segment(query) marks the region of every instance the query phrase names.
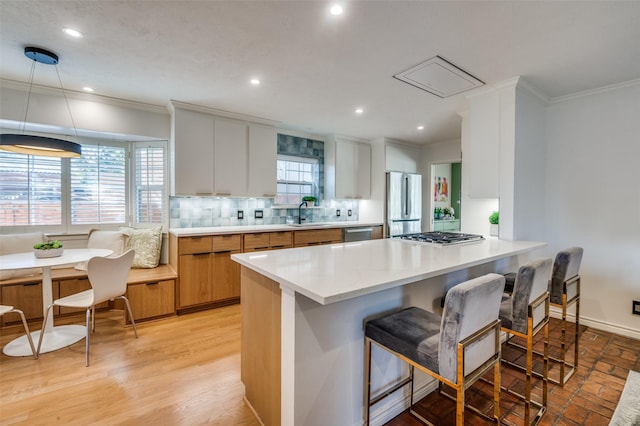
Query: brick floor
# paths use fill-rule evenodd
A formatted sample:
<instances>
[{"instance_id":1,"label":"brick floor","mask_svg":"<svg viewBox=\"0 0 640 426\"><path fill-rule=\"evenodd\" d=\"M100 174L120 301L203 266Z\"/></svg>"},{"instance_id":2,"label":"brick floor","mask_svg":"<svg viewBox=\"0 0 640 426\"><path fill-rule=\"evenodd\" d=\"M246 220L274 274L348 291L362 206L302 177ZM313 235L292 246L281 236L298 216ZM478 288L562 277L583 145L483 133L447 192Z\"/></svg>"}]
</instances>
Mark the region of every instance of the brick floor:
<instances>
[{"instance_id":1,"label":"brick floor","mask_svg":"<svg viewBox=\"0 0 640 426\"><path fill-rule=\"evenodd\" d=\"M563 387L549 383L548 392L548 407L539 424L545 426L604 426L608 424L622 392L629 370L640 371L640 341L587 327L580 326L579 366L575 374ZM437 426L455 425L455 402L434 392L416 404L415 410ZM505 392L501 392L501 412L503 425L514 426L524 425L524 408L522 403ZM468 403L488 414L493 411L492 386L482 382L478 382L468 390L465 397ZM523 393L524 387L524 374L510 367L501 366L502 385ZM550 325L550 338L549 353L553 356L559 356L560 320L552 318ZM411 426L422 424L406 411L389 422L387 426ZM522 351L507 345L503 345L503 357L522 365L525 359ZM465 416L465 425L489 424L488 421L466 409ZM540 397L542 390L542 380L534 378L533 383L534 400ZM557 364L549 362L549 375L553 378L560 377ZM535 350L542 350L542 332L535 339ZM567 331L568 340L572 343L575 328L571 325ZM542 362L538 359L534 359L534 370L542 371ZM574 348L570 346L567 351L568 360L572 360ZM536 412L532 408L532 415Z\"/></svg>"}]
</instances>

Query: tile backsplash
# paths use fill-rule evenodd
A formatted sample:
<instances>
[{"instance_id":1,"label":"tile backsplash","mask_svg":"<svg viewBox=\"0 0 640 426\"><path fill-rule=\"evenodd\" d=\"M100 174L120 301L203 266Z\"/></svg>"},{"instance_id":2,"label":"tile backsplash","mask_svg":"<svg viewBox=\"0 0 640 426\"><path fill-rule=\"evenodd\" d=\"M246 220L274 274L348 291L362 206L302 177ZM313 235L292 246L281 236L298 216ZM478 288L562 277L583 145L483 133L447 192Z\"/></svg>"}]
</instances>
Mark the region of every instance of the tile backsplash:
<instances>
[{"instance_id":1,"label":"tile backsplash","mask_svg":"<svg viewBox=\"0 0 640 426\"><path fill-rule=\"evenodd\" d=\"M298 223L298 209L289 205L283 206L274 204L274 200L269 198L230 198L208 197L170 197L170 228L186 228L224 226L241 226ZM306 217L305 223L314 222L342 222L358 220L358 208L359 202L355 200L332 200L322 202L320 206L306 209L303 208L303 213ZM256 210L262 211L263 218L256 218ZM243 219L238 219L238 210L243 210ZM348 210L352 210L352 215L348 216ZM337 210L340 210L340 216L336 216Z\"/></svg>"}]
</instances>

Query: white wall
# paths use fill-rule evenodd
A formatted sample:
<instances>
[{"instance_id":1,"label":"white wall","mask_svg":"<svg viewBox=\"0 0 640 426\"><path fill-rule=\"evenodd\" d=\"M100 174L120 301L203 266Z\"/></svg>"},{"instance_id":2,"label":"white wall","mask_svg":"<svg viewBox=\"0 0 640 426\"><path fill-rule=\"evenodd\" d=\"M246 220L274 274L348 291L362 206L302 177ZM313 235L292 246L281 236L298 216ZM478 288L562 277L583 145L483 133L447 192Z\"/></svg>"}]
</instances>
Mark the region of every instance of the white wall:
<instances>
[{"instance_id":1,"label":"white wall","mask_svg":"<svg viewBox=\"0 0 640 426\"><path fill-rule=\"evenodd\" d=\"M558 250L572 245L583 246L584 252L581 273L582 279L580 315L582 323L603 329L624 330L633 337L640 338L640 316L631 315L632 301L640 299L640 79L629 85L553 102L547 109L547 131L548 137L545 194L545 241L549 242L548 252L551 256Z\"/></svg>"},{"instance_id":2,"label":"white wall","mask_svg":"<svg viewBox=\"0 0 640 426\"><path fill-rule=\"evenodd\" d=\"M136 136L166 140L170 139L170 116L167 108L106 98L95 95L67 92L68 102L76 129L91 131L86 136L98 136L97 133L121 136L129 135L133 141ZM27 118L28 122L51 127L41 131L72 130L67 134L73 134L73 124L61 92L45 88L33 88ZM21 124L24 118L28 88L21 84L2 80L0 90L0 119Z\"/></svg>"}]
</instances>

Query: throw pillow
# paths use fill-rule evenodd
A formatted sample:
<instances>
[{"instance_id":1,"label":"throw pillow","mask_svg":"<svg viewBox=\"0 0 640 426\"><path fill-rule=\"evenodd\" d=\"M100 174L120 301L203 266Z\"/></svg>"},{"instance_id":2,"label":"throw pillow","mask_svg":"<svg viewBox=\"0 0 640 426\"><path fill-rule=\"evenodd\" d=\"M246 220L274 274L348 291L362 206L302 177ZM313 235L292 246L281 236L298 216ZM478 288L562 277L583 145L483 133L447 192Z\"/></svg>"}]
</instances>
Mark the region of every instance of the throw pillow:
<instances>
[{"instance_id":1,"label":"throw pillow","mask_svg":"<svg viewBox=\"0 0 640 426\"><path fill-rule=\"evenodd\" d=\"M127 249L131 249L135 250L135 254L132 266L132 268L153 268L157 267L159 263L162 243L162 225L150 228L142 228L120 227L120 230L129 236L127 245Z\"/></svg>"},{"instance_id":2,"label":"throw pillow","mask_svg":"<svg viewBox=\"0 0 640 426\"><path fill-rule=\"evenodd\" d=\"M8 234L0 235L0 255L3 255L33 251L33 246L38 243L44 241L44 236L42 232L34 232L36 233L13 234ZM3 280L20 277L37 275L41 273L41 268L29 268L31 269L8 270L0 271L0 280Z\"/></svg>"}]
</instances>

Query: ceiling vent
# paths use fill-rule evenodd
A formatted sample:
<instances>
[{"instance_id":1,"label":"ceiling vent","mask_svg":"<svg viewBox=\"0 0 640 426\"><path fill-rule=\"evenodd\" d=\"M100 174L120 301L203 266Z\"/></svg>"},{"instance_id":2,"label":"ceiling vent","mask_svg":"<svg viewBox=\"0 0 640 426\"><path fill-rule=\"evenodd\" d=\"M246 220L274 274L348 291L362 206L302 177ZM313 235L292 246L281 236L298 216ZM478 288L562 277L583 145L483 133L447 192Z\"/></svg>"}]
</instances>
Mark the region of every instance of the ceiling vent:
<instances>
[{"instance_id":1,"label":"ceiling vent","mask_svg":"<svg viewBox=\"0 0 640 426\"><path fill-rule=\"evenodd\" d=\"M439 97L444 98L464 92L484 85L485 83L467 72L439 56L435 56L407 70L395 75L394 78L402 81L433 94Z\"/></svg>"}]
</instances>

